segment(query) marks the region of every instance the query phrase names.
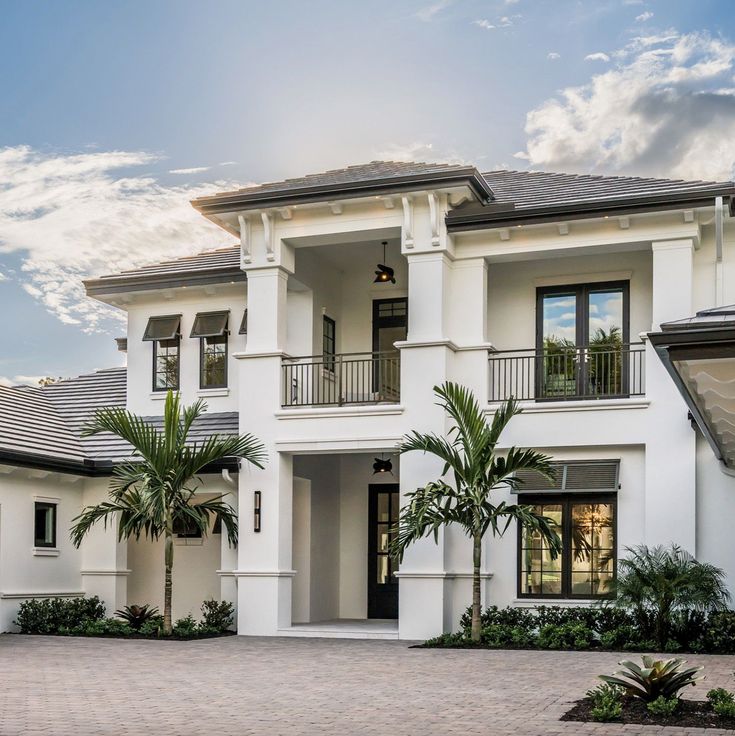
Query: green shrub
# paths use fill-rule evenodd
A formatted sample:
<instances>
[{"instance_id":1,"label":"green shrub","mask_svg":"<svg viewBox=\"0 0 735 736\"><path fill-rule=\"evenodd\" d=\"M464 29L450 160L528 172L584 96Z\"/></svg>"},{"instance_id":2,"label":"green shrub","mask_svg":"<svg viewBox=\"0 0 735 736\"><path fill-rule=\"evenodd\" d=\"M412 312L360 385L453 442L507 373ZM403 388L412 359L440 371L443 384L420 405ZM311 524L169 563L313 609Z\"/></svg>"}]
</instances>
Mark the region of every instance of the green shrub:
<instances>
[{"instance_id":1,"label":"green shrub","mask_svg":"<svg viewBox=\"0 0 735 736\"><path fill-rule=\"evenodd\" d=\"M190 615L186 616L186 617L178 619L174 624L172 632L174 636L184 638L196 636L198 627L196 620Z\"/></svg>"},{"instance_id":2,"label":"green shrub","mask_svg":"<svg viewBox=\"0 0 735 736\"><path fill-rule=\"evenodd\" d=\"M142 606L134 605L126 606L122 609L114 613L128 623L132 629L139 630L145 622L158 615L158 608L154 606L152 607L148 604Z\"/></svg>"},{"instance_id":3,"label":"green shrub","mask_svg":"<svg viewBox=\"0 0 735 736\"><path fill-rule=\"evenodd\" d=\"M667 698L662 695L652 701L647 703L647 709L652 715L666 716L670 716L674 714L678 708L680 703L679 699L676 697Z\"/></svg>"},{"instance_id":4,"label":"green shrub","mask_svg":"<svg viewBox=\"0 0 735 736\"><path fill-rule=\"evenodd\" d=\"M591 699L592 703L591 715L594 720L600 722L607 722L616 720L620 718L622 711L622 690L617 686L606 684L602 684L588 691L586 695Z\"/></svg>"},{"instance_id":5,"label":"green shrub","mask_svg":"<svg viewBox=\"0 0 735 736\"><path fill-rule=\"evenodd\" d=\"M683 688L690 685L695 686L696 682L704 678L695 676L703 667L694 667L683 669L685 659L655 660L649 656L642 656L642 666L630 661L623 661L618 664L624 668L610 676L606 675L598 676L603 682L623 688L627 694L649 703L662 696L666 699L677 697Z\"/></svg>"},{"instance_id":6,"label":"green shrub","mask_svg":"<svg viewBox=\"0 0 735 736\"><path fill-rule=\"evenodd\" d=\"M566 650L573 649L586 649L591 646L594 638L594 632L583 623L570 622L556 625L548 624L539 629L538 644L541 648Z\"/></svg>"},{"instance_id":7,"label":"green shrub","mask_svg":"<svg viewBox=\"0 0 735 736\"><path fill-rule=\"evenodd\" d=\"M104 619L89 621L82 628L80 633L86 636L129 636L135 632L126 621L122 621L114 618L108 618Z\"/></svg>"},{"instance_id":8,"label":"green shrub","mask_svg":"<svg viewBox=\"0 0 735 736\"><path fill-rule=\"evenodd\" d=\"M105 607L97 596L87 597L81 597L69 599L61 598L32 599L21 602L15 622L23 634L67 634L84 626L87 622L101 620L105 613Z\"/></svg>"},{"instance_id":9,"label":"green shrub","mask_svg":"<svg viewBox=\"0 0 735 736\"><path fill-rule=\"evenodd\" d=\"M225 601L216 601L212 599L203 602L201 607L202 617L202 622L199 628L205 633L221 633L229 630L233 623L234 619L234 606L231 602Z\"/></svg>"},{"instance_id":10,"label":"green shrub","mask_svg":"<svg viewBox=\"0 0 735 736\"><path fill-rule=\"evenodd\" d=\"M710 703L715 714L724 717L735 718L735 695L723 688L718 688L708 691L707 698Z\"/></svg>"},{"instance_id":11,"label":"green shrub","mask_svg":"<svg viewBox=\"0 0 735 736\"><path fill-rule=\"evenodd\" d=\"M149 618L142 624L138 630L138 633L143 636L152 637L156 637L161 636L163 625L163 617L159 615L154 616Z\"/></svg>"},{"instance_id":12,"label":"green shrub","mask_svg":"<svg viewBox=\"0 0 735 736\"><path fill-rule=\"evenodd\" d=\"M704 623L699 637L693 642L692 647L695 651L701 651L722 654L730 654L735 653L735 611L728 610L726 611L715 611L711 612Z\"/></svg>"},{"instance_id":13,"label":"green shrub","mask_svg":"<svg viewBox=\"0 0 735 736\"><path fill-rule=\"evenodd\" d=\"M467 646L471 644L469 637L460 632L458 633L444 633L438 636L428 639L424 642L423 646L427 648L453 648Z\"/></svg>"},{"instance_id":14,"label":"green shrub","mask_svg":"<svg viewBox=\"0 0 735 736\"><path fill-rule=\"evenodd\" d=\"M506 624L490 624L482 629L481 636L481 643L486 646L492 648L528 648L534 646L536 642L536 637L525 628L521 626L510 626Z\"/></svg>"},{"instance_id":15,"label":"green shrub","mask_svg":"<svg viewBox=\"0 0 735 736\"><path fill-rule=\"evenodd\" d=\"M602 646L607 649L621 650L638 649L644 649L644 643L640 636L640 631L634 626L630 624L625 624L608 630L600 634L600 641Z\"/></svg>"}]
</instances>

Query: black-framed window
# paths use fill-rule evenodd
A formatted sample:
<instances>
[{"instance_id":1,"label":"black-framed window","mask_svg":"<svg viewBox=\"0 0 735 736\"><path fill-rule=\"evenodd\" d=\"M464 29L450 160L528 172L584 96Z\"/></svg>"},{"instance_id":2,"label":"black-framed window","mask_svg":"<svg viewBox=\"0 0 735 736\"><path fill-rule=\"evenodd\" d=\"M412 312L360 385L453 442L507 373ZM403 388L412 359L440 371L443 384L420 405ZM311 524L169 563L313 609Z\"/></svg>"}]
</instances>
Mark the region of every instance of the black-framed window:
<instances>
[{"instance_id":1,"label":"black-framed window","mask_svg":"<svg viewBox=\"0 0 735 736\"><path fill-rule=\"evenodd\" d=\"M323 360L324 368L333 373L335 368L336 344L336 321L325 315L323 317Z\"/></svg>"},{"instance_id":2,"label":"black-framed window","mask_svg":"<svg viewBox=\"0 0 735 736\"><path fill-rule=\"evenodd\" d=\"M551 519L562 542L562 553L553 559L547 544L539 533L520 526L518 537L518 596L527 598L578 599L608 598L612 596L617 564L616 529L617 519L617 494L572 494L521 495L518 502L532 506L535 512Z\"/></svg>"},{"instance_id":3,"label":"black-framed window","mask_svg":"<svg viewBox=\"0 0 735 736\"><path fill-rule=\"evenodd\" d=\"M34 513L34 547L55 548L57 544L57 504L48 502L35 502Z\"/></svg>"},{"instance_id":4,"label":"black-framed window","mask_svg":"<svg viewBox=\"0 0 735 736\"><path fill-rule=\"evenodd\" d=\"M202 534L201 529L192 521L186 518L176 517L173 522L173 532L177 538L190 539L202 539Z\"/></svg>"},{"instance_id":5,"label":"black-framed window","mask_svg":"<svg viewBox=\"0 0 735 736\"><path fill-rule=\"evenodd\" d=\"M204 389L211 388L227 388L227 333L219 336L201 338L200 343L200 388Z\"/></svg>"},{"instance_id":6,"label":"black-framed window","mask_svg":"<svg viewBox=\"0 0 735 736\"><path fill-rule=\"evenodd\" d=\"M180 337L176 336L172 339L153 341L153 391L159 391L178 390L179 386L180 364Z\"/></svg>"},{"instance_id":7,"label":"black-framed window","mask_svg":"<svg viewBox=\"0 0 735 736\"><path fill-rule=\"evenodd\" d=\"M545 287L537 289L537 312L536 347L538 356L536 368L536 397L542 399L621 397L627 395L629 379L629 281L617 281Z\"/></svg>"}]
</instances>

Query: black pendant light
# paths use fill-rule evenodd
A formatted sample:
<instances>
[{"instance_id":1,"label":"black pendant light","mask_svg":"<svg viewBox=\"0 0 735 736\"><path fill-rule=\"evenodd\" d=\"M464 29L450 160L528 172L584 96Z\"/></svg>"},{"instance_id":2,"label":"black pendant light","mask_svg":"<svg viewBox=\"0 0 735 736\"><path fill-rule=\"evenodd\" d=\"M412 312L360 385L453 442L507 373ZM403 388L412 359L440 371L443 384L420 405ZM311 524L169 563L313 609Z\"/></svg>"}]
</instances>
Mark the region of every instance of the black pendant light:
<instances>
[{"instance_id":1,"label":"black pendant light","mask_svg":"<svg viewBox=\"0 0 735 736\"><path fill-rule=\"evenodd\" d=\"M374 458L373 469L373 475L388 473L392 475L392 463L390 459L384 459L382 452L380 458Z\"/></svg>"},{"instance_id":2,"label":"black pendant light","mask_svg":"<svg viewBox=\"0 0 735 736\"><path fill-rule=\"evenodd\" d=\"M384 264L379 263L375 272L375 278L373 283L388 283L395 284L396 280L394 274L394 269ZM387 241L382 241L383 249L384 253L383 258L384 262L386 259L386 251Z\"/></svg>"}]
</instances>

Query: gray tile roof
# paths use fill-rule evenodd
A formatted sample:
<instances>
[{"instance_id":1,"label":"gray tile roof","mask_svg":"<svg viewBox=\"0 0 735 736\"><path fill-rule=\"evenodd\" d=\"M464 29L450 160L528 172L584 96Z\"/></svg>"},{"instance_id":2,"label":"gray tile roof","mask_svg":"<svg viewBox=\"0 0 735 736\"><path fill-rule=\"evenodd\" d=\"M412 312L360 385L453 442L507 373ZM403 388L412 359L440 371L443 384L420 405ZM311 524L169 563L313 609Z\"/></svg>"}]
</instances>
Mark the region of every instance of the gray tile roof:
<instances>
[{"instance_id":1,"label":"gray tile roof","mask_svg":"<svg viewBox=\"0 0 735 736\"><path fill-rule=\"evenodd\" d=\"M695 316L678 320L670 321L661 325L662 331L673 331L685 329L697 330L697 329L720 328L724 327L731 329L735 332L735 305L716 307L698 311Z\"/></svg>"},{"instance_id":2,"label":"gray tile roof","mask_svg":"<svg viewBox=\"0 0 735 736\"><path fill-rule=\"evenodd\" d=\"M89 469L114 463L131 456L131 447L113 435L105 433L82 438L84 427L97 409L109 406L124 407L126 402L126 368L113 368L61 381L42 388L25 386L0 387L0 464L9 462L14 458L27 460L26 464L33 465L35 459L41 467L45 459L51 466L56 461ZM234 412L222 413L206 413L193 425L190 437L193 442L214 434L238 434L238 414ZM162 417L147 417L151 422L161 427Z\"/></svg>"},{"instance_id":3,"label":"gray tile roof","mask_svg":"<svg viewBox=\"0 0 735 736\"><path fill-rule=\"evenodd\" d=\"M446 220L449 224L465 217L491 218L495 206L500 206L503 216L525 217L547 208L562 210L585 206L603 206L622 201L631 204L657 198L664 201L684 197L707 197L717 191L735 197L735 184L730 182L692 181L631 177L502 170L482 173L495 198L490 206L472 203L452 211ZM240 269L238 244L223 248L86 281L87 293L93 295L139 288L161 288L179 281L192 283L205 278L211 281L244 280L246 275ZM243 194L251 195L293 191L316 186L341 186L358 182L466 171L472 168L457 164L376 161L371 163L242 189L202 199L212 199Z\"/></svg>"},{"instance_id":4,"label":"gray tile roof","mask_svg":"<svg viewBox=\"0 0 735 736\"><path fill-rule=\"evenodd\" d=\"M226 192L219 193L211 198L223 198L237 194L257 195L268 193L297 191L304 188L340 185L421 175L461 171L468 168L463 164L381 161L374 161L367 164L356 165L274 182L270 182ZM211 199L203 196L202 200Z\"/></svg>"},{"instance_id":5,"label":"gray tile roof","mask_svg":"<svg viewBox=\"0 0 735 736\"><path fill-rule=\"evenodd\" d=\"M556 205L564 206L584 202L601 202L613 199L706 192L718 187L729 187L735 191L735 185L731 182L694 181L619 176L608 176L525 171L500 170L483 173L484 178L488 181L499 203L514 203L517 210L543 206Z\"/></svg>"},{"instance_id":6,"label":"gray tile roof","mask_svg":"<svg viewBox=\"0 0 735 736\"><path fill-rule=\"evenodd\" d=\"M105 294L136 289L176 287L182 283L221 283L231 281L246 281L245 274L240 268L239 244L175 259L146 265L139 268L85 280L84 282L88 295Z\"/></svg>"}]
</instances>

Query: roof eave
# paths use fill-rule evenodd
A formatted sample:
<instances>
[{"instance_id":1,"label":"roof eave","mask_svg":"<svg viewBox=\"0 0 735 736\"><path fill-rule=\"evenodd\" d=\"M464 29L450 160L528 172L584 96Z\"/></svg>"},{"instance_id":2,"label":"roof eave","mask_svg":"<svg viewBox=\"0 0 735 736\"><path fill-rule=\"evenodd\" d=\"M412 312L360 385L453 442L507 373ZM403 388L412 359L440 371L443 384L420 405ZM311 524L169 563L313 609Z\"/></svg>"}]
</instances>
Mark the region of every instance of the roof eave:
<instances>
[{"instance_id":1,"label":"roof eave","mask_svg":"<svg viewBox=\"0 0 735 736\"><path fill-rule=\"evenodd\" d=\"M624 215L712 206L714 197L721 196L728 198L731 215L734 214L735 190L731 187L692 193L688 193L676 196L661 196L630 198L623 197L604 201L583 202L567 205L552 205L520 210L477 212L463 214L457 212L448 214L446 222L448 231L457 232L530 224L541 224L563 220L589 219L613 215Z\"/></svg>"},{"instance_id":2,"label":"roof eave","mask_svg":"<svg viewBox=\"0 0 735 736\"><path fill-rule=\"evenodd\" d=\"M468 186L480 203L491 201L494 197L494 193L485 179L473 166L452 171L404 176L298 188L291 191L281 190L248 193L248 190L198 198L191 201L192 206L204 215L213 215L227 212L320 202L336 197L343 199L386 195L413 191L418 189Z\"/></svg>"},{"instance_id":3,"label":"roof eave","mask_svg":"<svg viewBox=\"0 0 735 736\"><path fill-rule=\"evenodd\" d=\"M87 297L98 297L129 292L199 286L230 282L242 282L247 280L246 274L238 267L228 267L223 269L200 270L189 272L182 272L175 274L167 274L119 276L88 279L83 281Z\"/></svg>"}]
</instances>

